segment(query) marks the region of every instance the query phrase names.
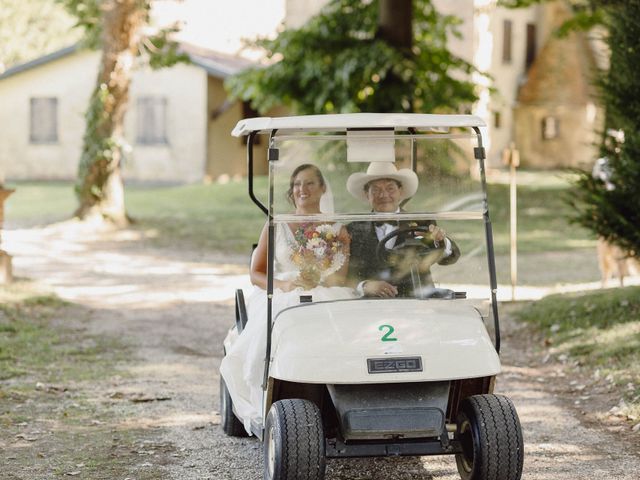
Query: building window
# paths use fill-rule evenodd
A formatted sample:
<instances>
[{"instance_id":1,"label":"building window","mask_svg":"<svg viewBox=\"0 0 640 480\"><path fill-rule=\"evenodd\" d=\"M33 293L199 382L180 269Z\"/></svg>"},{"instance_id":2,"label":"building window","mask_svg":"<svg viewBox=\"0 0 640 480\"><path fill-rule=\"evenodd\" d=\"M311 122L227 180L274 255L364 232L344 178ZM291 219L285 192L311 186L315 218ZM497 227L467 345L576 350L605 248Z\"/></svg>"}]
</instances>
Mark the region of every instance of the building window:
<instances>
[{"instance_id":1,"label":"building window","mask_svg":"<svg viewBox=\"0 0 640 480\"><path fill-rule=\"evenodd\" d=\"M535 59L536 55L536 25L528 23L526 27L526 51L525 70L528 70L533 63Z\"/></svg>"},{"instance_id":2,"label":"building window","mask_svg":"<svg viewBox=\"0 0 640 480\"><path fill-rule=\"evenodd\" d=\"M551 140L557 138L559 135L559 122L557 118L552 116L547 116L542 119L542 125L541 123L542 131L542 140Z\"/></svg>"},{"instance_id":3,"label":"building window","mask_svg":"<svg viewBox=\"0 0 640 480\"><path fill-rule=\"evenodd\" d=\"M137 133L136 140L138 144L144 144L148 145L168 143L166 133L167 111L167 100L165 97L151 96L137 98Z\"/></svg>"},{"instance_id":4,"label":"building window","mask_svg":"<svg viewBox=\"0 0 640 480\"><path fill-rule=\"evenodd\" d=\"M498 129L501 128L502 119L501 118L501 112L499 111L495 111L493 112L494 128Z\"/></svg>"},{"instance_id":5,"label":"building window","mask_svg":"<svg viewBox=\"0 0 640 480\"><path fill-rule=\"evenodd\" d=\"M506 64L511 63L512 59L512 20L503 20L503 34L502 57L502 62Z\"/></svg>"},{"instance_id":6,"label":"building window","mask_svg":"<svg viewBox=\"0 0 640 480\"><path fill-rule=\"evenodd\" d=\"M58 103L57 98L49 97L30 98L30 143L55 143L58 141L57 125L57 109Z\"/></svg>"}]
</instances>

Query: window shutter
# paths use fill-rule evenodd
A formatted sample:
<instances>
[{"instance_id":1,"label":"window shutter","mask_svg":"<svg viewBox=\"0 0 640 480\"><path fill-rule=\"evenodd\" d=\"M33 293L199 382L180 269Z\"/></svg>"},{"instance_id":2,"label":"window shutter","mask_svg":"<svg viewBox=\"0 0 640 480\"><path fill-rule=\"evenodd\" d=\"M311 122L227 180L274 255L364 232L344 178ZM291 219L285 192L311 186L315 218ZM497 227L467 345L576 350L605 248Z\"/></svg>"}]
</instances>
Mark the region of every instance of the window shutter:
<instances>
[{"instance_id":1,"label":"window shutter","mask_svg":"<svg viewBox=\"0 0 640 480\"><path fill-rule=\"evenodd\" d=\"M552 116L547 116L542 119L541 126L542 140L552 140L558 138L559 134L559 118Z\"/></svg>"},{"instance_id":2,"label":"window shutter","mask_svg":"<svg viewBox=\"0 0 640 480\"><path fill-rule=\"evenodd\" d=\"M168 144L166 132L167 101L166 97L150 96L146 96L137 98L137 104L136 139L137 143L150 145L155 144Z\"/></svg>"},{"instance_id":3,"label":"window shutter","mask_svg":"<svg viewBox=\"0 0 640 480\"><path fill-rule=\"evenodd\" d=\"M503 63L511 63L512 59L512 20L503 20L503 32L502 59Z\"/></svg>"},{"instance_id":4,"label":"window shutter","mask_svg":"<svg viewBox=\"0 0 640 480\"><path fill-rule=\"evenodd\" d=\"M30 99L30 143L55 143L58 141L57 115L57 107L58 103L57 98L51 97L35 97Z\"/></svg>"},{"instance_id":5,"label":"window shutter","mask_svg":"<svg viewBox=\"0 0 640 480\"><path fill-rule=\"evenodd\" d=\"M533 63L535 59L536 55L536 25L529 23L526 30L526 52L525 69L528 70Z\"/></svg>"}]
</instances>

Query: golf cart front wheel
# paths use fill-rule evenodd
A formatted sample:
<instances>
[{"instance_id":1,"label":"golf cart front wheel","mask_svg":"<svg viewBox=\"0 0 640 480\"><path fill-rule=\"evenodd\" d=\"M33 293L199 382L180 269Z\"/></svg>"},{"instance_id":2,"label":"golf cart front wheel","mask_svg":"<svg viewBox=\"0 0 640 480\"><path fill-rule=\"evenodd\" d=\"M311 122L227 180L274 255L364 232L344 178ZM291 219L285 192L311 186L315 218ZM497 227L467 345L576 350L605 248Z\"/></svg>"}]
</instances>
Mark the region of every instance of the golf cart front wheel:
<instances>
[{"instance_id":1,"label":"golf cart front wheel","mask_svg":"<svg viewBox=\"0 0 640 480\"><path fill-rule=\"evenodd\" d=\"M232 400L222 375L220 375L220 409L221 425L225 434L235 437L247 437L248 435L243 425L233 412L233 407Z\"/></svg>"},{"instance_id":2,"label":"golf cart front wheel","mask_svg":"<svg viewBox=\"0 0 640 480\"><path fill-rule=\"evenodd\" d=\"M323 480L325 473L325 442L321 416L319 409L314 403L307 400L297 399L288 399L275 402L272 406L267 417L264 441L264 464L266 480Z\"/></svg>"},{"instance_id":3,"label":"golf cart front wheel","mask_svg":"<svg viewBox=\"0 0 640 480\"><path fill-rule=\"evenodd\" d=\"M520 480L523 466L524 447L520 423L513 403L506 397L498 395L486 394L471 396L463 401L458 416L456 438L460 441L463 452L456 455L456 461L459 472L463 480Z\"/></svg>"}]
</instances>

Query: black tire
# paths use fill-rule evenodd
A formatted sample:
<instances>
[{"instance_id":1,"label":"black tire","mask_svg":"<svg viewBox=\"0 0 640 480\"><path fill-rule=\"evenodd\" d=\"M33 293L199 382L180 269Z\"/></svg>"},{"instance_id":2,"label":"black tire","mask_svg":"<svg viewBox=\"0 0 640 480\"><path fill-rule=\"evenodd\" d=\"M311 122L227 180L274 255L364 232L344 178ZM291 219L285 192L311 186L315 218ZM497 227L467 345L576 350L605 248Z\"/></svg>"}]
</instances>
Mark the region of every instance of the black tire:
<instances>
[{"instance_id":1,"label":"black tire","mask_svg":"<svg viewBox=\"0 0 640 480\"><path fill-rule=\"evenodd\" d=\"M226 434L233 437L247 437L248 435L243 425L233 412L233 405L232 400L222 376L220 374L220 409L221 425L224 432Z\"/></svg>"},{"instance_id":2,"label":"black tire","mask_svg":"<svg viewBox=\"0 0 640 480\"><path fill-rule=\"evenodd\" d=\"M524 455L524 446L520 422L514 406L509 398L499 395L486 394L471 396L463 401L458 416L456 437L462 444L463 453L456 455L456 462L462 480L520 480L522 472Z\"/></svg>"},{"instance_id":3,"label":"black tire","mask_svg":"<svg viewBox=\"0 0 640 480\"><path fill-rule=\"evenodd\" d=\"M325 454L325 440L320 411L316 405L308 400L296 399L287 399L275 402L272 406L267 417L264 441L264 479L269 480L324 480L326 463Z\"/></svg>"}]
</instances>

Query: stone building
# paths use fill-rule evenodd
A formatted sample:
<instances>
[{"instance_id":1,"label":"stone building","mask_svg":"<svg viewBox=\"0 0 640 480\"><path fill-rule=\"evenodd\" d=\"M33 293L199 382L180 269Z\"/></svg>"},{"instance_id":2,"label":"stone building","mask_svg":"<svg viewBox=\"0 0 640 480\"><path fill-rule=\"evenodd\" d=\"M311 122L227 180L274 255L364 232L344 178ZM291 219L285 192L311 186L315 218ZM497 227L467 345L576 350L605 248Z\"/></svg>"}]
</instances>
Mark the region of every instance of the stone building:
<instances>
[{"instance_id":1,"label":"stone building","mask_svg":"<svg viewBox=\"0 0 640 480\"><path fill-rule=\"evenodd\" d=\"M520 152L522 166L543 168L584 167L592 163L597 153L598 130L602 128L602 113L596 102L597 93L592 81L597 69L593 48L585 34L573 33L564 39L550 35L526 76L526 81L519 90L514 111L515 142ZM555 27L569 16L563 4L554 4L548 7L548 13Z\"/></svg>"}]
</instances>

